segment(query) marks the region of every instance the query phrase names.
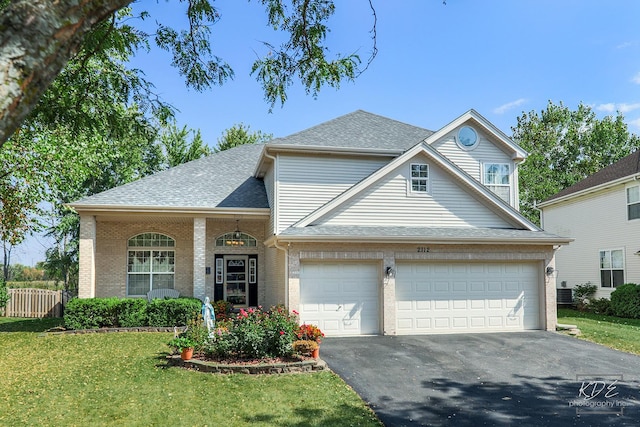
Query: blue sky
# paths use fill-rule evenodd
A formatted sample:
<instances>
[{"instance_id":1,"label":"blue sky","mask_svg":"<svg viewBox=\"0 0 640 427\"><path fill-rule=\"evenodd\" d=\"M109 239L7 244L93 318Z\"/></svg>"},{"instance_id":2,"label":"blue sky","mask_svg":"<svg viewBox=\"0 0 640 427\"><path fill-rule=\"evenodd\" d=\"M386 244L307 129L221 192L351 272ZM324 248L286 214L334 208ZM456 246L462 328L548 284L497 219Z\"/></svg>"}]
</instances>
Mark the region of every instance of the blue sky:
<instances>
[{"instance_id":1,"label":"blue sky","mask_svg":"<svg viewBox=\"0 0 640 427\"><path fill-rule=\"evenodd\" d=\"M279 138L350 112L361 109L435 131L470 109L475 109L508 135L522 112L544 110L549 100L575 109L580 102L590 105L601 116L622 112L632 132L640 134L640 2L631 0L594 1L590 0L447 0L446 6L439 0L373 0L377 16L378 55L367 71L354 82L345 82L339 90L324 88L315 100L298 85L291 88L284 106L276 105L270 114L259 83L248 73L255 58L266 53L262 40L277 44L283 37L266 26L266 16L259 0L217 0L216 4L222 18L212 29L214 51L235 69L235 79L203 93L187 89L177 71L171 67L169 55L154 48L151 54L138 53L132 65L143 70L162 99L178 108L177 123L201 130L204 141L213 147L224 130L239 122ZM371 29L373 17L367 0L336 0L336 12L329 24L331 31L327 44L333 53L358 53L365 61L371 51ZM134 10L149 10L154 20L175 25L185 21L181 3L144 0L134 5ZM41 239L34 238L14 250L13 261L31 265L43 257Z\"/></svg>"}]
</instances>

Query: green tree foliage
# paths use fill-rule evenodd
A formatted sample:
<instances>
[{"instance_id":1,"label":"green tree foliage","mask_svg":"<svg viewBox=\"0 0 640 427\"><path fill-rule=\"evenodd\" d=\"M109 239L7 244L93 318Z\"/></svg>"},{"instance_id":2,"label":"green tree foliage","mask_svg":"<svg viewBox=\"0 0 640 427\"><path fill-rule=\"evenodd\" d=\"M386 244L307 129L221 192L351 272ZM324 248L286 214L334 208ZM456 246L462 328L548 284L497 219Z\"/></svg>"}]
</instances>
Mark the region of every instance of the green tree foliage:
<instances>
[{"instance_id":1,"label":"green tree foliage","mask_svg":"<svg viewBox=\"0 0 640 427\"><path fill-rule=\"evenodd\" d=\"M546 109L539 113L532 111L518 117L517 126L513 128L513 140L529 152L529 156L519 168L520 210L528 218L535 223L539 223L539 214L534 205L545 200L561 190L574 184L636 150L640 145L639 137L629 133L622 114L598 119L590 107L581 103L574 112L561 103L556 105L549 101Z\"/></svg>"},{"instance_id":2,"label":"green tree foliage","mask_svg":"<svg viewBox=\"0 0 640 427\"><path fill-rule=\"evenodd\" d=\"M215 152L223 151L240 145L246 144L265 143L273 138L273 134L265 134L260 131L250 132L250 126L246 126L242 123L234 125L230 128L224 131L218 141L218 145L214 149Z\"/></svg>"},{"instance_id":3,"label":"green tree foliage","mask_svg":"<svg viewBox=\"0 0 640 427\"><path fill-rule=\"evenodd\" d=\"M0 127L0 146L12 135L68 61L80 50L86 37L97 35L96 29L110 20L116 24L112 28L123 28L123 21L112 20L113 12L127 6L132 0L105 0L98 2L80 2L76 0L18 0L1 3L0 27L5 29L0 45ZM251 71L262 85L265 98L272 108L278 100L282 103L286 100L286 91L296 81L301 82L307 91L315 96L323 86L338 87L343 80L352 80L370 64L376 54L376 16L371 1L369 5L373 13L372 44L371 54L363 69L358 55L329 55L329 50L325 43L329 30L327 23L335 11L334 0L259 0L267 15L267 23L280 37L283 33L288 40L279 46L266 42L266 53L253 64ZM212 0L185 0L187 29L183 30L158 22L155 34L146 34L129 27L147 47L151 42L172 53L172 63L185 78L187 86L202 90L220 84L233 77L233 69L223 59L215 55L211 42L211 29L220 18ZM87 49L87 59L102 50L100 37L95 37L95 49ZM146 19L151 15L146 12L139 17Z\"/></svg>"},{"instance_id":4,"label":"green tree foliage","mask_svg":"<svg viewBox=\"0 0 640 427\"><path fill-rule=\"evenodd\" d=\"M164 168L168 168L207 156L211 153L211 149L203 141L199 130L189 130L186 125L180 128L174 123L170 123L162 129L159 140L164 157L163 162ZM188 140L191 134L191 141Z\"/></svg>"}]
</instances>

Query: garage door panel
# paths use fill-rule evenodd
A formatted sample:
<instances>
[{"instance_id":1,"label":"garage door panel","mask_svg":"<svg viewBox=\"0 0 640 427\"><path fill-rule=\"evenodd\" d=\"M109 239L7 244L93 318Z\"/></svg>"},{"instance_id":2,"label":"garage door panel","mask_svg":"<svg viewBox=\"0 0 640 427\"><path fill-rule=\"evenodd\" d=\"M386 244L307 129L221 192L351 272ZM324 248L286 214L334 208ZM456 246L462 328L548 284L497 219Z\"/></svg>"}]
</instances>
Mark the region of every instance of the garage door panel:
<instances>
[{"instance_id":1,"label":"garage door panel","mask_svg":"<svg viewBox=\"0 0 640 427\"><path fill-rule=\"evenodd\" d=\"M318 325L327 336L374 334L379 332L379 321L378 282L379 268L374 264L367 264L331 262L302 262L300 270L300 318L301 322Z\"/></svg>"},{"instance_id":2,"label":"garage door panel","mask_svg":"<svg viewBox=\"0 0 640 427\"><path fill-rule=\"evenodd\" d=\"M512 330L535 329L540 328L540 299L538 293L538 269L535 263L506 264L498 263L425 263L398 263L396 279L397 311L397 330L398 334ZM431 290L417 292L417 283L431 283Z\"/></svg>"}]
</instances>

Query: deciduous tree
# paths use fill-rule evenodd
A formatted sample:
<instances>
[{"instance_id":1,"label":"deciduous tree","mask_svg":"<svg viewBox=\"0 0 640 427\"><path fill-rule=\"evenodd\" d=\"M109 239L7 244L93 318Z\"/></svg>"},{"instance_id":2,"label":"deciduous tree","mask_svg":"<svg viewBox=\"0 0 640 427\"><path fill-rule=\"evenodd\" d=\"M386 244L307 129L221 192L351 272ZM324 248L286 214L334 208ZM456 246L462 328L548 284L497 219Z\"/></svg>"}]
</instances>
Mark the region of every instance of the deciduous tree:
<instances>
[{"instance_id":1,"label":"deciduous tree","mask_svg":"<svg viewBox=\"0 0 640 427\"><path fill-rule=\"evenodd\" d=\"M242 123L233 126L232 127L224 131L218 141L217 147L213 148L215 152L223 151L240 145L246 144L265 143L273 138L273 134L265 134L260 131L250 132L250 126L246 126Z\"/></svg>"},{"instance_id":2,"label":"deciduous tree","mask_svg":"<svg viewBox=\"0 0 640 427\"><path fill-rule=\"evenodd\" d=\"M636 150L640 145L640 139L629 131L621 113L599 119L590 107L581 103L574 112L562 103L555 105L550 100L546 109L539 112L533 111L521 114L513 130L513 140L529 152L528 159L519 167L520 211L535 223L539 223L539 213L535 207L536 202L541 202L563 189L570 186Z\"/></svg>"}]
</instances>

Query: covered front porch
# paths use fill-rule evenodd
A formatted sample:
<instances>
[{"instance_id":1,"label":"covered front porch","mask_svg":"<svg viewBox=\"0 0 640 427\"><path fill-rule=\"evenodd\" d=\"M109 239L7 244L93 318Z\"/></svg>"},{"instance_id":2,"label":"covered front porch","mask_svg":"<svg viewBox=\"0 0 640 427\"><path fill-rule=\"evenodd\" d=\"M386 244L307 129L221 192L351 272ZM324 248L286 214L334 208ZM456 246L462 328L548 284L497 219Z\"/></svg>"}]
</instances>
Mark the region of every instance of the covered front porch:
<instances>
[{"instance_id":1,"label":"covered front porch","mask_svg":"<svg viewBox=\"0 0 640 427\"><path fill-rule=\"evenodd\" d=\"M226 300L239 307L274 304L282 301L275 301L274 292L270 292L267 283L266 263L269 256L263 243L268 222L268 210L256 209L257 212L225 215L175 215L118 213L81 213L79 292L79 298L108 297L146 297L146 293L153 289L164 288L175 289L183 296L191 296L202 299L208 296L212 300Z\"/></svg>"}]
</instances>

